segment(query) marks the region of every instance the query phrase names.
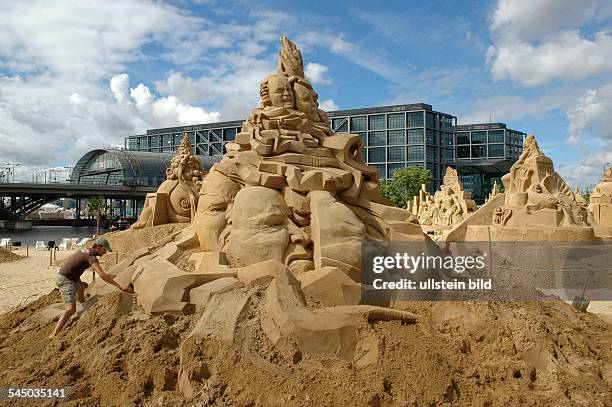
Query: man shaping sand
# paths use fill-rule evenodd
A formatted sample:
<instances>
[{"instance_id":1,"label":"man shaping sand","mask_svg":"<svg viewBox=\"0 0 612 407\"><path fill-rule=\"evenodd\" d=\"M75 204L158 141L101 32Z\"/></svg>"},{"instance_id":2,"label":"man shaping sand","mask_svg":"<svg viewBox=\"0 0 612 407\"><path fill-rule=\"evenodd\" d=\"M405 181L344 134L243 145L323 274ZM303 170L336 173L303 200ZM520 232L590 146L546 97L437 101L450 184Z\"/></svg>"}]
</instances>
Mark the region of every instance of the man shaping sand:
<instances>
[{"instance_id":1,"label":"man shaping sand","mask_svg":"<svg viewBox=\"0 0 612 407\"><path fill-rule=\"evenodd\" d=\"M115 286L121 290L128 292L127 288L122 286L115 281L112 276L104 272L100 266L98 261L97 256L101 256L108 252L112 252L109 242L105 239L97 239L90 249L82 248L68 257L59 271L56 280L56 286L60 291L63 301L67 304L67 308L64 314L60 318L53 332L49 337L51 339L59 333L72 315L76 312L76 301L78 297L80 303L85 302L84 291L88 284L80 280L81 275L89 268L98 273L104 281Z\"/></svg>"}]
</instances>

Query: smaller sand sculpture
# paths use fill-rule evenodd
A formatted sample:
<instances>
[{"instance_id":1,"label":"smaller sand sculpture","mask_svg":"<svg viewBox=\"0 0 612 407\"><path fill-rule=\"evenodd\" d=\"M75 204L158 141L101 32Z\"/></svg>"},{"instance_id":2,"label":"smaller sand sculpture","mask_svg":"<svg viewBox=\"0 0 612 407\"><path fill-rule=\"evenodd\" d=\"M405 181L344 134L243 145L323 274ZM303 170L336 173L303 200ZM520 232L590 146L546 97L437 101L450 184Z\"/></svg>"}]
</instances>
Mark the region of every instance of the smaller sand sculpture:
<instances>
[{"instance_id":1,"label":"smaller sand sculpture","mask_svg":"<svg viewBox=\"0 0 612 407\"><path fill-rule=\"evenodd\" d=\"M189 137L185 134L176 156L172 159L170 167L166 169L167 180L163 182L155 193L147 194L144 208L137 222L133 224L132 228L137 229L169 223L187 223L192 221L195 216L201 182L205 173L198 159L192 152L192 147Z\"/></svg>"},{"instance_id":2,"label":"smaller sand sculpture","mask_svg":"<svg viewBox=\"0 0 612 407\"><path fill-rule=\"evenodd\" d=\"M418 218L421 225L430 226L434 229L441 230L449 229L471 215L477 208L476 203L472 200L471 193L464 191L463 186L455 169L448 167L447 168L443 183L433 197L426 192L423 185L419 194L418 201Z\"/></svg>"},{"instance_id":3,"label":"smaller sand sculpture","mask_svg":"<svg viewBox=\"0 0 612 407\"><path fill-rule=\"evenodd\" d=\"M529 135L524 142L524 150L517 161L502 179L505 191L493 197L470 218L453 229L445 238L449 241L484 241L489 239L497 241L529 240L536 241L586 241L595 239L588 211L577 196L555 171L552 160L544 155L533 135Z\"/></svg>"},{"instance_id":4,"label":"smaller sand sculpture","mask_svg":"<svg viewBox=\"0 0 612 407\"><path fill-rule=\"evenodd\" d=\"M489 201L500 193L500 189L498 183L497 185L497 181L495 181L491 192L488 197L486 201L488 202Z\"/></svg>"},{"instance_id":5,"label":"smaller sand sculpture","mask_svg":"<svg viewBox=\"0 0 612 407\"><path fill-rule=\"evenodd\" d=\"M599 226L609 228L612 235L612 168L608 168L605 172L602 182L596 186L590 197L590 202L588 207L593 216L595 223Z\"/></svg>"}]
</instances>

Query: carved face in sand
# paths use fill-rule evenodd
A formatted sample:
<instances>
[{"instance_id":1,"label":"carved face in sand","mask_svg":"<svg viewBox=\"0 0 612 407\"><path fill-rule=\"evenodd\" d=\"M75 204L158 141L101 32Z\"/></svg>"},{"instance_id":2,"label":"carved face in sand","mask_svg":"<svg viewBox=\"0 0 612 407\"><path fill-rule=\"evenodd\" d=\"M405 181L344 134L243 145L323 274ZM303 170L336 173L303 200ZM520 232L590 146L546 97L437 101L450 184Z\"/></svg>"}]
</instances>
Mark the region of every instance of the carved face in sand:
<instances>
[{"instance_id":1,"label":"carved face in sand","mask_svg":"<svg viewBox=\"0 0 612 407\"><path fill-rule=\"evenodd\" d=\"M267 260L278 260L293 268L292 263L309 259L312 255L305 249L310 241L309 236L293 223L289 217L291 213L280 193L273 189L257 186L251 186L240 190L236 196L233 204L231 218L231 231L225 251L230 262L234 267L244 266Z\"/></svg>"},{"instance_id":2,"label":"carved face in sand","mask_svg":"<svg viewBox=\"0 0 612 407\"><path fill-rule=\"evenodd\" d=\"M218 238L227 225L227 210L239 190L239 186L224 175L217 171L213 170L209 174L203 181L198 204L195 225L200 246L205 251L219 251Z\"/></svg>"},{"instance_id":3,"label":"carved face in sand","mask_svg":"<svg viewBox=\"0 0 612 407\"><path fill-rule=\"evenodd\" d=\"M271 107L294 108L294 98L293 91L289 82L288 78L282 75L271 75L264 80L261 86L261 95L264 107L273 106Z\"/></svg>"},{"instance_id":4,"label":"carved face in sand","mask_svg":"<svg viewBox=\"0 0 612 407\"><path fill-rule=\"evenodd\" d=\"M298 82L297 81L294 85L295 100L296 104L296 108L307 115L310 119L316 122L319 121L318 105L316 93L311 89L303 84Z\"/></svg>"}]
</instances>

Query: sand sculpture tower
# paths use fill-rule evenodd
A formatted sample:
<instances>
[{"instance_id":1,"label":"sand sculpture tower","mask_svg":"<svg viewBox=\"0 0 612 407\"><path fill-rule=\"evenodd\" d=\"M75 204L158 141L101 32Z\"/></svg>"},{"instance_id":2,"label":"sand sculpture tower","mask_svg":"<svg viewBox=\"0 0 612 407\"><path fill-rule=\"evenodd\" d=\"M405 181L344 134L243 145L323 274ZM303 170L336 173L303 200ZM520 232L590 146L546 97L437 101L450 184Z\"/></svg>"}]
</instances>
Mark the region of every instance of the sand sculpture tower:
<instances>
[{"instance_id":1,"label":"sand sculpture tower","mask_svg":"<svg viewBox=\"0 0 612 407\"><path fill-rule=\"evenodd\" d=\"M592 213L594 222L596 225L597 230L603 232L602 234L606 236L612 236L612 168L608 168L605 172L602 182L598 184L590 196L589 211Z\"/></svg>"},{"instance_id":2,"label":"sand sculpture tower","mask_svg":"<svg viewBox=\"0 0 612 407\"><path fill-rule=\"evenodd\" d=\"M438 191L434 194L433 199L426 197L420 199L418 218L421 223L426 229L445 230L451 228L472 214L477 208L476 203L472 200L471 193L464 191L463 186L455 169L447 167L443 183Z\"/></svg>"},{"instance_id":3,"label":"sand sculpture tower","mask_svg":"<svg viewBox=\"0 0 612 407\"><path fill-rule=\"evenodd\" d=\"M234 142L226 146L227 152L220 163L215 164L203 182L195 221L200 247L207 252L222 253L232 267L244 266L271 259L283 262L294 271L305 271L328 266L337 267L354 279L359 281L361 240L367 237L382 240L400 240L423 239L416 217L407 210L394 207L379 195L379 182L377 170L364 164L359 135L335 133L330 129L327 115L318 108L318 95L305 77L301 53L287 37L283 37L277 72L264 79L260 86L261 105L252 111Z\"/></svg>"},{"instance_id":4,"label":"sand sculpture tower","mask_svg":"<svg viewBox=\"0 0 612 407\"><path fill-rule=\"evenodd\" d=\"M147 194L144 208L138 220L132 227L136 229L168 223L179 223L190 222L194 219L200 185L205 172L202 168L198 159L192 152L192 147L189 137L185 135L175 156L172 160L170 167L166 169L167 180L163 182L155 193Z\"/></svg>"}]
</instances>

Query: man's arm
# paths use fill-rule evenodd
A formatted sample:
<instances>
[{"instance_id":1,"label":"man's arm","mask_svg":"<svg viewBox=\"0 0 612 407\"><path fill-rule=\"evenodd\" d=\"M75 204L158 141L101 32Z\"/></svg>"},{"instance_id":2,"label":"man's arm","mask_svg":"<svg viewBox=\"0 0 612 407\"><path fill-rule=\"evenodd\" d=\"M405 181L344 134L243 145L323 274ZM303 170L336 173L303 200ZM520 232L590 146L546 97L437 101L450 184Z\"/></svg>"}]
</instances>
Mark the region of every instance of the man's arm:
<instances>
[{"instance_id":1,"label":"man's arm","mask_svg":"<svg viewBox=\"0 0 612 407\"><path fill-rule=\"evenodd\" d=\"M112 276L104 272L100 266L99 263L95 263L91 265L91 269L98 273L102 279L106 282L115 286L121 290L126 292L126 288L117 283Z\"/></svg>"}]
</instances>

